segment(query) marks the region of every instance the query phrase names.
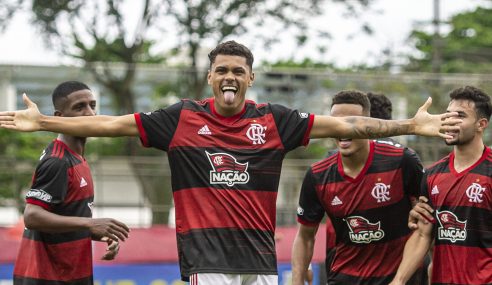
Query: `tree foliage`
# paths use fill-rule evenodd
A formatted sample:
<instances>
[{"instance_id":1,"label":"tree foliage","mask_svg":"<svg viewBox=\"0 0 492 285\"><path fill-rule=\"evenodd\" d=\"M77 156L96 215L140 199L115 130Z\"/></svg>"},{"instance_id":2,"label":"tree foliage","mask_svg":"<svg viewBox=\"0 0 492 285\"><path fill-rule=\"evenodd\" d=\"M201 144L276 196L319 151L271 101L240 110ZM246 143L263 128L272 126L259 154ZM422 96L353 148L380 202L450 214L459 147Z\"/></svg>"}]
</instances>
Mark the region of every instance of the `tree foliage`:
<instances>
[{"instance_id":1,"label":"tree foliage","mask_svg":"<svg viewBox=\"0 0 492 285\"><path fill-rule=\"evenodd\" d=\"M452 17L449 23L451 32L441 37L441 47L442 63L440 67L440 71L446 73L487 73L492 71L492 9L480 7L473 11L458 14ZM432 71L432 54L435 47L433 43L433 34L422 30L415 30L411 32L410 41L418 51L417 55L409 56L409 64L404 68L409 71Z\"/></svg>"},{"instance_id":2,"label":"tree foliage","mask_svg":"<svg viewBox=\"0 0 492 285\"><path fill-rule=\"evenodd\" d=\"M135 98L134 84L139 63L163 63L167 59L155 53L156 45L177 37L173 50L174 54L185 52L190 63L179 92L198 99L203 96L206 85L206 72L198 67L199 48L206 46L213 46L225 40L248 33L254 34L256 40L267 46L276 42L279 33L284 32L291 34L301 44L307 41L306 31L308 18L321 14L322 4L330 0L267 0L262 1L244 0L152 0L138 1L139 7L129 12L124 9L130 5L135 6L135 1L113 0L39 0L21 1L10 0L12 4L7 12L0 11L10 17L17 3L19 8L29 1L32 22L39 30L47 45L61 54L77 59L94 75L94 79L112 95L116 113L126 114L135 112ZM356 0L352 1L332 0L331 2L346 6L348 14L352 15L362 7L367 7L372 0ZM140 177L141 183L148 197L155 196L145 177ZM131 143L127 153L135 154ZM136 19L134 25L130 25L130 18ZM119 63L116 67L113 62Z\"/></svg>"}]
</instances>

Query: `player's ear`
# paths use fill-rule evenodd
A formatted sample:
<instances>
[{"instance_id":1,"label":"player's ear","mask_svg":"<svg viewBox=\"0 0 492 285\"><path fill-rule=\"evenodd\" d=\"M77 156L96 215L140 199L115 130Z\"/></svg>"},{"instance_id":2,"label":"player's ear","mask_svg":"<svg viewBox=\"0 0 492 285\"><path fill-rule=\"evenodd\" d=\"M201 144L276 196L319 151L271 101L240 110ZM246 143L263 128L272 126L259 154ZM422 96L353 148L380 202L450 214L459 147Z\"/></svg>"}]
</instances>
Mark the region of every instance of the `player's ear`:
<instances>
[{"instance_id":1,"label":"player's ear","mask_svg":"<svg viewBox=\"0 0 492 285\"><path fill-rule=\"evenodd\" d=\"M478 128L480 131L484 131L488 126L489 122L486 118L483 118L479 119L477 123L478 123Z\"/></svg>"}]
</instances>

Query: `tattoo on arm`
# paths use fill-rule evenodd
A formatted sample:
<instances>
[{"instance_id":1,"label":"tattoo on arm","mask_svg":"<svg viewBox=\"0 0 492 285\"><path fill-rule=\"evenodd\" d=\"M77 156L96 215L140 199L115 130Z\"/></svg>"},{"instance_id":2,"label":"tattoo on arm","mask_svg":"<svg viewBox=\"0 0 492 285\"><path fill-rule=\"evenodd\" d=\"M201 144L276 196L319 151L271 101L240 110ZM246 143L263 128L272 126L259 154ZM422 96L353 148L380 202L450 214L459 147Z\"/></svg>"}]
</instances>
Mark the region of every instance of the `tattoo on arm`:
<instances>
[{"instance_id":1,"label":"tattoo on arm","mask_svg":"<svg viewBox=\"0 0 492 285\"><path fill-rule=\"evenodd\" d=\"M352 126L350 136L356 138L374 138L387 137L391 136L409 134L410 129L408 126L402 125L394 121L381 120L369 118L357 117L347 117L343 119Z\"/></svg>"}]
</instances>

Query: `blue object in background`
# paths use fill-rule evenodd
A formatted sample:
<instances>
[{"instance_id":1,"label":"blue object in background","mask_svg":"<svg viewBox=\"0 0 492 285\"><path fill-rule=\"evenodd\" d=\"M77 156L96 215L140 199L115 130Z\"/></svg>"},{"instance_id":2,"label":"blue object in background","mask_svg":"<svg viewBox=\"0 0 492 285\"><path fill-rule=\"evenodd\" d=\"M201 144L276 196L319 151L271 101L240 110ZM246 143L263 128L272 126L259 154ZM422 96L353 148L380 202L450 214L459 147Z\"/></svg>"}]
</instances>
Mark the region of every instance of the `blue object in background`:
<instances>
[{"instance_id":1,"label":"blue object in background","mask_svg":"<svg viewBox=\"0 0 492 285\"><path fill-rule=\"evenodd\" d=\"M160 263L158 264L138 264L116 265L101 265L99 264L94 266L94 277L95 285L178 285L187 284L180 280L179 266L175 263ZM291 265L287 263L278 263L279 284L284 285L291 285ZM6 283L12 280L13 264L0 264L0 284L5 285L10 283ZM319 264L312 264L314 276L313 284L319 284L319 273L320 269Z\"/></svg>"}]
</instances>

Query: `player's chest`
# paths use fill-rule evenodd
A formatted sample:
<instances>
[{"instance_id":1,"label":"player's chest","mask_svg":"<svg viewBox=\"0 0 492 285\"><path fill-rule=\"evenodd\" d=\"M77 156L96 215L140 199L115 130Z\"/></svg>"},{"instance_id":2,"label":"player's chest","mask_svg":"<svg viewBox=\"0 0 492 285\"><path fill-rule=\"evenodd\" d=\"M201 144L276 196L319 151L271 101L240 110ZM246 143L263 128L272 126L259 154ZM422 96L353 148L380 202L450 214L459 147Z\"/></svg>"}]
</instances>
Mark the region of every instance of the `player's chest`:
<instances>
[{"instance_id":1,"label":"player's chest","mask_svg":"<svg viewBox=\"0 0 492 285\"><path fill-rule=\"evenodd\" d=\"M393 173L375 174L369 174L359 181L355 182L346 180L319 185L317 190L328 214L340 217L346 216L354 212L392 205L402 199L404 195L401 172L391 172Z\"/></svg>"},{"instance_id":2,"label":"player's chest","mask_svg":"<svg viewBox=\"0 0 492 285\"><path fill-rule=\"evenodd\" d=\"M191 114L180 120L170 147L187 146L195 146L199 147L216 146L220 146L232 148L236 148L239 146L242 148L278 148L282 145L277 128L273 117L269 114L256 118L239 119L234 121L230 121L213 117L207 114Z\"/></svg>"},{"instance_id":3,"label":"player's chest","mask_svg":"<svg viewBox=\"0 0 492 285\"><path fill-rule=\"evenodd\" d=\"M491 191L492 187L492 179L486 176L471 173L458 177L453 177L449 175L438 176L432 179L428 179L428 194L433 203L437 208L444 205L454 207L458 206L483 207L488 207L492 206L492 195Z\"/></svg>"},{"instance_id":4,"label":"player's chest","mask_svg":"<svg viewBox=\"0 0 492 285\"><path fill-rule=\"evenodd\" d=\"M68 180L69 187L69 191L68 195L76 197L81 198L89 197L94 195L94 188L93 181L90 169L86 163L83 163L76 165L69 169L69 182Z\"/></svg>"}]
</instances>

